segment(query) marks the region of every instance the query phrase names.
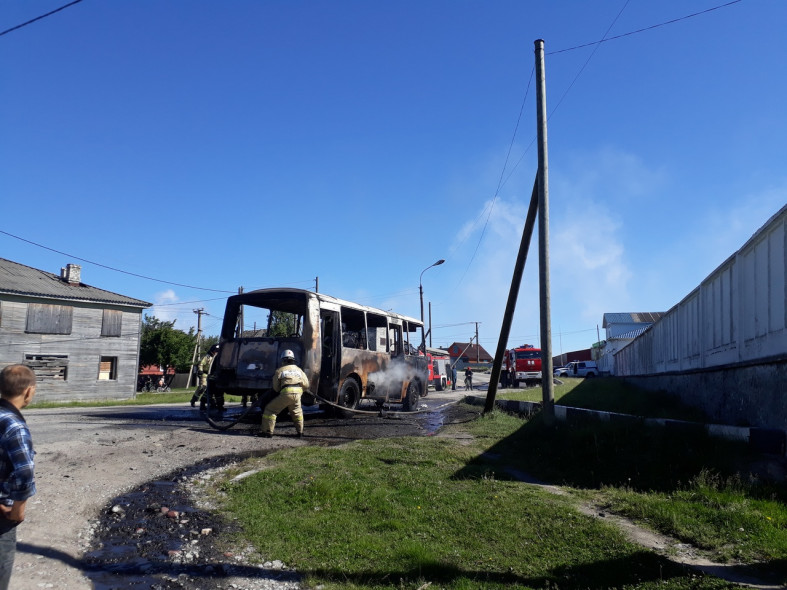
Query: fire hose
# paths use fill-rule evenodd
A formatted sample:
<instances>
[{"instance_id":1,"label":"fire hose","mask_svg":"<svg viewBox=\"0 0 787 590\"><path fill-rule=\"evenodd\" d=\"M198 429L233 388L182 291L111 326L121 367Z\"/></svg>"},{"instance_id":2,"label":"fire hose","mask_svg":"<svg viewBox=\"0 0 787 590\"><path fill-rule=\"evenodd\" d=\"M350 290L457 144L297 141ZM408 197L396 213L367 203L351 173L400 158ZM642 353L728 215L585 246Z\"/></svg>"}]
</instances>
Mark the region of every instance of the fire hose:
<instances>
[{"instance_id":1,"label":"fire hose","mask_svg":"<svg viewBox=\"0 0 787 590\"><path fill-rule=\"evenodd\" d=\"M318 395L310 392L303 392L308 393L323 403L341 410L345 412L349 412L362 414L375 415L382 417L385 415L383 406L377 411L367 410L361 410L340 405L325 399ZM390 412L397 414L408 414L408 415L434 412L448 406L455 404L462 400L456 400L434 408L422 410L400 411Z\"/></svg>"}]
</instances>

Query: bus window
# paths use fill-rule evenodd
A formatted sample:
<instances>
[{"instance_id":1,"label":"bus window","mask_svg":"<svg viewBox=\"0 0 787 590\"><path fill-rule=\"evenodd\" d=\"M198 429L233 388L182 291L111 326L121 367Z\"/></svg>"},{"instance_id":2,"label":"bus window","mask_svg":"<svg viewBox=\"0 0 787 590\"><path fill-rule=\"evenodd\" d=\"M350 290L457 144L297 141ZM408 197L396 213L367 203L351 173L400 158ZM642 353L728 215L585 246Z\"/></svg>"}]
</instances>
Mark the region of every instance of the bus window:
<instances>
[{"instance_id":1,"label":"bus window","mask_svg":"<svg viewBox=\"0 0 787 590\"><path fill-rule=\"evenodd\" d=\"M363 311L343 307L341 308L342 330L342 344L344 348L362 349L366 349L366 331L365 320Z\"/></svg>"},{"instance_id":2,"label":"bus window","mask_svg":"<svg viewBox=\"0 0 787 590\"><path fill-rule=\"evenodd\" d=\"M401 352L401 327L396 325L390 325L388 332L389 349L391 357L398 356Z\"/></svg>"},{"instance_id":3,"label":"bus window","mask_svg":"<svg viewBox=\"0 0 787 590\"><path fill-rule=\"evenodd\" d=\"M422 344L423 340L422 328L418 325L408 322L404 323L405 354L410 355L419 355L419 348Z\"/></svg>"},{"instance_id":4,"label":"bus window","mask_svg":"<svg viewBox=\"0 0 787 590\"><path fill-rule=\"evenodd\" d=\"M371 313L367 313L367 330L368 350L379 352L388 352L387 322L385 316L375 314Z\"/></svg>"},{"instance_id":5,"label":"bus window","mask_svg":"<svg viewBox=\"0 0 787 590\"><path fill-rule=\"evenodd\" d=\"M239 316L238 325L239 336L247 338L261 338L298 337L302 336L303 326L303 318L302 314L273 310L266 308L249 305L242 305Z\"/></svg>"}]
</instances>

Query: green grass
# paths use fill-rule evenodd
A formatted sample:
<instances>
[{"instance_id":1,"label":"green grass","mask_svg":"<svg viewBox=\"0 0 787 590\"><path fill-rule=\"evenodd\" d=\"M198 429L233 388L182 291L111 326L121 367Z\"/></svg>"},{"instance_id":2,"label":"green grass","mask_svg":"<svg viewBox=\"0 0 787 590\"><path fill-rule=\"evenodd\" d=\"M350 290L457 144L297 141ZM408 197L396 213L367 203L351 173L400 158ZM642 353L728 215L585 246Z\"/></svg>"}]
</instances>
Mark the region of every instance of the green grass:
<instances>
[{"instance_id":1,"label":"green grass","mask_svg":"<svg viewBox=\"0 0 787 590\"><path fill-rule=\"evenodd\" d=\"M756 487L743 483L738 476L723 478L704 469L700 474L683 486L669 492L635 493L630 490L612 488L605 491L604 497L611 509L709 552L715 560L722 562L775 562L787 558L787 510L784 503L784 491L766 485Z\"/></svg>"},{"instance_id":2,"label":"green grass","mask_svg":"<svg viewBox=\"0 0 787 590\"><path fill-rule=\"evenodd\" d=\"M685 406L675 397L663 392L648 392L614 378L596 378L591 379L561 378L562 384L554 385L554 398L556 404L573 407L635 415L652 418L666 418L702 422L706 420L704 413L699 410ZM506 389L499 392L495 399L541 402L543 397L541 387L522 389Z\"/></svg>"},{"instance_id":3,"label":"green grass","mask_svg":"<svg viewBox=\"0 0 787 590\"><path fill-rule=\"evenodd\" d=\"M778 568L785 556L784 503L754 484L740 482L729 490L721 474L746 453L741 447L731 448L709 439L691 440L681 436L660 436L656 430L544 428L537 419L527 422L499 411L470 422L448 426L445 431L458 437L405 438L355 442L338 448L306 447L281 451L243 465L238 469L260 468L257 474L223 486L228 511L243 525L244 534L267 559L280 559L306 576L308 585L323 584L325 588L394 589L425 587L451 589L494 588L734 588L729 584L676 567L660 556L627 542L616 528L577 511L578 502L593 500L659 526L650 515L667 510L675 498L682 496L686 514L702 517L701 507L736 505L743 527L751 531L751 543L737 543L737 556L747 561L764 560ZM516 472L526 472L567 487L568 495L559 496L516 480ZM707 537L729 545L721 521L708 518ZM713 489L731 495L708 501ZM653 508L643 501L636 509L632 498L652 500ZM703 484L708 491L704 500L699 495ZM751 524L758 519L763 526L758 531ZM663 460L678 447L683 452Z\"/></svg>"}]
</instances>

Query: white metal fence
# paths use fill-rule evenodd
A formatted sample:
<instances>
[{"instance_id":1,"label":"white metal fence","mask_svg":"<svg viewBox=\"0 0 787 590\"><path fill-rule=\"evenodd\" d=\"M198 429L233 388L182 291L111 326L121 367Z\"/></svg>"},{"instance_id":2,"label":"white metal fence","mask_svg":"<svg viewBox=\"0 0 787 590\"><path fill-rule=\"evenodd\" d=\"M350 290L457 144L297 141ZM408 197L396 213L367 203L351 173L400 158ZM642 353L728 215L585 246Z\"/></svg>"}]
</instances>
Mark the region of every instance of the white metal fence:
<instances>
[{"instance_id":1,"label":"white metal fence","mask_svg":"<svg viewBox=\"0 0 787 590\"><path fill-rule=\"evenodd\" d=\"M615 355L615 373L620 376L656 375L776 359L787 355L787 204L751 237L745 245L722 264L695 289L648 330Z\"/></svg>"}]
</instances>

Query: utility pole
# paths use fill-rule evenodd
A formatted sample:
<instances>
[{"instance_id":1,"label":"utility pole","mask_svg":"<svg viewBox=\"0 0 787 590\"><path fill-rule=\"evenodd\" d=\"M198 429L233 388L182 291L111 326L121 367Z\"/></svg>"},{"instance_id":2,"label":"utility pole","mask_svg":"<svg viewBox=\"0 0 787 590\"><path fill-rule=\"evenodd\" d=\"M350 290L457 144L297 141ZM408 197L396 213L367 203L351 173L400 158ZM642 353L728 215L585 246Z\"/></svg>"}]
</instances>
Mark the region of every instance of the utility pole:
<instances>
[{"instance_id":1,"label":"utility pole","mask_svg":"<svg viewBox=\"0 0 787 590\"><path fill-rule=\"evenodd\" d=\"M241 306L238 316L235 333L235 337L238 338L242 337L243 332L244 328L244 320L243 309L245 307ZM238 288L238 294L242 294L244 292L244 288L242 286Z\"/></svg>"},{"instance_id":2,"label":"utility pole","mask_svg":"<svg viewBox=\"0 0 787 590\"><path fill-rule=\"evenodd\" d=\"M503 359L510 334L510 330L520 288L521 282L536 221L538 205L538 180L537 177L534 181L529 208L524 226L518 254L513 274L497 348L493 363L490 382L485 403L484 413L490 413L494 408L496 394L502 368Z\"/></svg>"},{"instance_id":3,"label":"utility pole","mask_svg":"<svg viewBox=\"0 0 787 590\"><path fill-rule=\"evenodd\" d=\"M475 331L476 349L477 355L476 362L480 364L480 344L478 332L478 326L479 322L475 322Z\"/></svg>"},{"instance_id":4,"label":"utility pole","mask_svg":"<svg viewBox=\"0 0 787 590\"><path fill-rule=\"evenodd\" d=\"M315 293L319 293L319 276L315 277Z\"/></svg>"},{"instance_id":5,"label":"utility pole","mask_svg":"<svg viewBox=\"0 0 787 590\"><path fill-rule=\"evenodd\" d=\"M431 306L431 302L428 302L428 308L429 330L428 329L429 336L429 346L431 349L432 345L432 321Z\"/></svg>"},{"instance_id":6,"label":"utility pole","mask_svg":"<svg viewBox=\"0 0 787 590\"><path fill-rule=\"evenodd\" d=\"M201 333L202 333L201 324L201 317L204 312L204 308L200 308L192 311L198 315L198 324L197 337L191 365L190 370L189 377L187 381L186 388L190 387L191 379L195 372L194 369L195 364L200 355Z\"/></svg>"},{"instance_id":7,"label":"utility pole","mask_svg":"<svg viewBox=\"0 0 787 590\"><path fill-rule=\"evenodd\" d=\"M547 122L544 52L544 40L535 40L537 92L538 168L538 192L539 196L538 215L539 243L539 277L541 328L542 374L542 411L545 426L549 427L553 425L555 420L551 332L549 256L549 214Z\"/></svg>"}]
</instances>

